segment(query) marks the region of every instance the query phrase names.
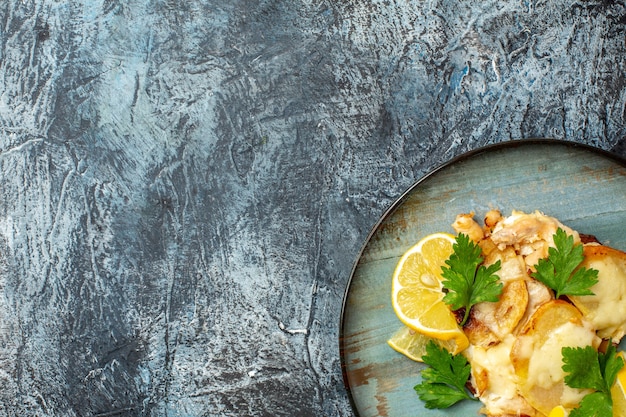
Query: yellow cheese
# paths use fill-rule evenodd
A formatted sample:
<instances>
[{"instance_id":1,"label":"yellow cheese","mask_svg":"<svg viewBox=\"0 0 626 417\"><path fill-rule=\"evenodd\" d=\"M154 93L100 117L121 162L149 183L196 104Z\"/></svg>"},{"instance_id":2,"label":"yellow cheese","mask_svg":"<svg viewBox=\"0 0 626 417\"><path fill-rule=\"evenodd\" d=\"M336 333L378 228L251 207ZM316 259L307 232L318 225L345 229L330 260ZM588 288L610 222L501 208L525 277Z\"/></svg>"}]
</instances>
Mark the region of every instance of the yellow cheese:
<instances>
[{"instance_id":1,"label":"yellow cheese","mask_svg":"<svg viewBox=\"0 0 626 417\"><path fill-rule=\"evenodd\" d=\"M483 347L471 346L466 353L469 358L473 371L486 372L487 386L479 396L489 415L508 415L512 413L518 415L534 415L534 411L530 406L519 394L517 388L517 379L510 358L511 349L516 337L510 333L502 342L492 347Z\"/></svg>"},{"instance_id":2,"label":"yellow cheese","mask_svg":"<svg viewBox=\"0 0 626 417\"><path fill-rule=\"evenodd\" d=\"M607 256L596 255L585 260L584 266L598 270L598 282L590 289L595 295L572 297L572 300L582 312L584 316L598 331L599 336L613 339L616 343L621 339L626 331L626 272L624 259L617 256Z\"/></svg>"},{"instance_id":3,"label":"yellow cheese","mask_svg":"<svg viewBox=\"0 0 626 417\"><path fill-rule=\"evenodd\" d=\"M474 347L472 358L472 362L480 367L489 371L489 383L486 391L487 395L495 395L507 398L513 398L516 394L515 376L513 367L510 360L510 353L512 345L515 339L513 335L508 335L502 343L490 348Z\"/></svg>"},{"instance_id":4,"label":"yellow cheese","mask_svg":"<svg viewBox=\"0 0 626 417\"><path fill-rule=\"evenodd\" d=\"M570 322L567 322L554 330L543 345L539 347L535 346L530 355L527 382L528 386L535 386L548 389L557 384L564 384L560 403L566 405L576 405L588 392L571 388L563 383L565 375L563 370L562 347L583 347L597 344L597 337L592 329L585 326L581 326Z\"/></svg>"}]
</instances>

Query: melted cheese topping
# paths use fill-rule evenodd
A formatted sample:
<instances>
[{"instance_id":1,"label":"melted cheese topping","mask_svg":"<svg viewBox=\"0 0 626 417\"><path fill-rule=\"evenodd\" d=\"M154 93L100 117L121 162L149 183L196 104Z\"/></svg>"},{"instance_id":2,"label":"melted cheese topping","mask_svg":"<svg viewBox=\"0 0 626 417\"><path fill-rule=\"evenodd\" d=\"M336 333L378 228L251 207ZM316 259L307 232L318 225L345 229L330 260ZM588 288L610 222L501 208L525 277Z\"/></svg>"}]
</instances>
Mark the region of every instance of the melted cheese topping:
<instances>
[{"instance_id":1,"label":"melted cheese topping","mask_svg":"<svg viewBox=\"0 0 626 417\"><path fill-rule=\"evenodd\" d=\"M480 411L490 416L504 416L519 415L534 416L545 415L549 410L540 408L553 401L569 409L578 406L583 397L592 391L570 388L564 381L562 348L593 346L597 348L601 341L598 336L619 341L626 332L626 265L612 259L589 260L587 267L599 270L599 283L591 289L596 295L584 297L585 303L578 307L585 318L582 323L568 322L553 330L544 338L530 332L520 336L520 329L543 304L553 300L552 291L528 276L540 259L547 257L549 248L554 246L553 237L558 227L574 238L574 244L580 243L580 235L554 218L537 211L531 214L515 211L508 218L502 218L497 210L486 215L484 231L472 218L474 214L459 215L453 226L457 232L475 232L472 240L479 241L485 257L485 266L501 261L501 268L498 274L502 282L510 284L518 280L525 280L528 300L525 310L516 327L502 331L499 325L503 318L511 317L511 310L506 310L506 315L498 316L498 303L481 303L476 305L473 314L476 326L468 329L478 336L463 353L471 364L473 386L485 407ZM510 358L515 345L514 357L515 368Z\"/></svg>"},{"instance_id":2,"label":"melted cheese topping","mask_svg":"<svg viewBox=\"0 0 626 417\"><path fill-rule=\"evenodd\" d=\"M593 305L594 308L587 311L583 311L585 317L595 328L599 329L598 334L602 337L610 337L619 341L625 332L626 316L626 279L622 278L626 273L618 263L613 259L609 257L588 262L587 267L595 269L599 271L598 276L599 282L591 288L595 295L584 296L585 305Z\"/></svg>"},{"instance_id":3,"label":"melted cheese topping","mask_svg":"<svg viewBox=\"0 0 626 417\"><path fill-rule=\"evenodd\" d=\"M512 346L515 340L515 336L509 335L502 342L491 348L473 347L472 356L472 363L483 369L488 370L488 376L489 380L487 388L482 395L480 399L497 398L506 398L511 399L517 396L516 383L516 379L513 366L510 360L510 354Z\"/></svg>"},{"instance_id":4,"label":"melted cheese topping","mask_svg":"<svg viewBox=\"0 0 626 417\"><path fill-rule=\"evenodd\" d=\"M479 397L489 415L509 415L512 411L519 415L535 415L534 411L526 401L519 395L516 384L517 380L510 358L510 353L516 337L510 334L502 342L495 346L487 348L475 346L471 346L466 353L470 360L473 372L486 372L487 385Z\"/></svg>"},{"instance_id":5,"label":"melted cheese topping","mask_svg":"<svg viewBox=\"0 0 626 417\"><path fill-rule=\"evenodd\" d=\"M580 390L571 388L563 383L565 375L563 370L562 351L562 347L583 347L593 345L597 345L598 339L593 329L569 322L554 330L550 336L542 346L528 346L528 350L524 349L524 353L530 353L527 384L532 386L536 386L548 389L557 384L564 384L563 393L561 397L561 404L574 405L579 403L587 392Z\"/></svg>"}]
</instances>

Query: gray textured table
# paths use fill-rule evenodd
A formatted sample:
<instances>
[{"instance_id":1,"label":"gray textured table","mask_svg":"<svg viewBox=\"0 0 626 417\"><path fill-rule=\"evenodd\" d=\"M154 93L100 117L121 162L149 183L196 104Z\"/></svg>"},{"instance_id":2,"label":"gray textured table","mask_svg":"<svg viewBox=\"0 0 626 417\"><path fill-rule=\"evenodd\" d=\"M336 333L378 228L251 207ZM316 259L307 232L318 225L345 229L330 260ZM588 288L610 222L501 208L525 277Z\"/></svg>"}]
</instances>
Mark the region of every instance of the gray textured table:
<instances>
[{"instance_id":1,"label":"gray textured table","mask_svg":"<svg viewBox=\"0 0 626 417\"><path fill-rule=\"evenodd\" d=\"M421 175L456 155L487 144L531 137L551 137L585 143L626 156L626 7L623 1L423 1L411 0L369 1L85 0L4 0L0 8L0 416L348 416L352 414L342 380L337 339L342 296L355 258L368 232L389 205Z\"/></svg>"}]
</instances>

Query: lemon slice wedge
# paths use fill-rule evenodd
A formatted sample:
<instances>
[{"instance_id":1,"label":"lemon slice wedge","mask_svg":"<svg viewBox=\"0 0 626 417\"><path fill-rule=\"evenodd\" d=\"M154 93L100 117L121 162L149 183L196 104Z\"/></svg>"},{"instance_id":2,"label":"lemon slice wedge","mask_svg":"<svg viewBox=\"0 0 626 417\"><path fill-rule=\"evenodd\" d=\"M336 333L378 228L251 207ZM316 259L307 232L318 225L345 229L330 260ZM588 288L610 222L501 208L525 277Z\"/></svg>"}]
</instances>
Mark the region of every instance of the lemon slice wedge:
<instances>
[{"instance_id":1,"label":"lemon slice wedge","mask_svg":"<svg viewBox=\"0 0 626 417\"><path fill-rule=\"evenodd\" d=\"M626 417L626 366L624 366L618 373L616 380L611 390L611 395L613 403L613 417ZM622 352L617 353L622 359L626 361L626 355Z\"/></svg>"},{"instance_id":2,"label":"lemon slice wedge","mask_svg":"<svg viewBox=\"0 0 626 417\"><path fill-rule=\"evenodd\" d=\"M549 417L566 417L570 414L568 412L563 406L559 405L559 406L554 407L550 412L548 416Z\"/></svg>"},{"instance_id":3,"label":"lemon slice wedge","mask_svg":"<svg viewBox=\"0 0 626 417\"><path fill-rule=\"evenodd\" d=\"M403 325L400 329L398 329L388 341L389 346L400 353L415 361L423 362L422 358L426 353L426 346L431 340L439 346L454 354L458 353L459 350L455 339L445 340L434 339L423 334L417 332Z\"/></svg>"},{"instance_id":4,"label":"lemon slice wedge","mask_svg":"<svg viewBox=\"0 0 626 417\"><path fill-rule=\"evenodd\" d=\"M455 242L455 236L445 233L434 233L425 237L403 255L397 265L393 275L392 286L392 306L397 316L407 327L420 334L436 339L447 341L453 341L455 348L451 353L456 354L468 347L469 342L465 334L459 326L453 313L443 301L444 294L442 284L441 269L453 251L452 247Z\"/></svg>"}]
</instances>

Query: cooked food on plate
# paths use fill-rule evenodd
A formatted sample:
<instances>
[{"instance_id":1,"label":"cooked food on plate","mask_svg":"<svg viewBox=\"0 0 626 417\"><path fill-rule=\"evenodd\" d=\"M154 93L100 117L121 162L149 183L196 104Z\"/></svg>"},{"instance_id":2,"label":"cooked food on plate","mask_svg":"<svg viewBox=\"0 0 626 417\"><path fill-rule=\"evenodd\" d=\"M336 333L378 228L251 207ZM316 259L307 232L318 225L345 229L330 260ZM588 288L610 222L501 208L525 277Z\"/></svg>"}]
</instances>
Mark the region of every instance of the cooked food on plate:
<instances>
[{"instance_id":1,"label":"cooked food on plate","mask_svg":"<svg viewBox=\"0 0 626 417\"><path fill-rule=\"evenodd\" d=\"M415 387L416 392L427 408L447 408L462 400L477 399L482 402L481 413L493 417L524 416L534 417L559 416L626 416L626 370L622 353L616 348L626 332L626 252L602 244L593 236L581 234L554 218L538 211L531 213L516 211L505 217L497 210L490 210L479 224L473 213L459 214L451 225L456 235L441 232L425 236L402 256L392 276L392 307L403 325L389 340L389 345L409 358L426 364Z\"/></svg>"}]
</instances>

